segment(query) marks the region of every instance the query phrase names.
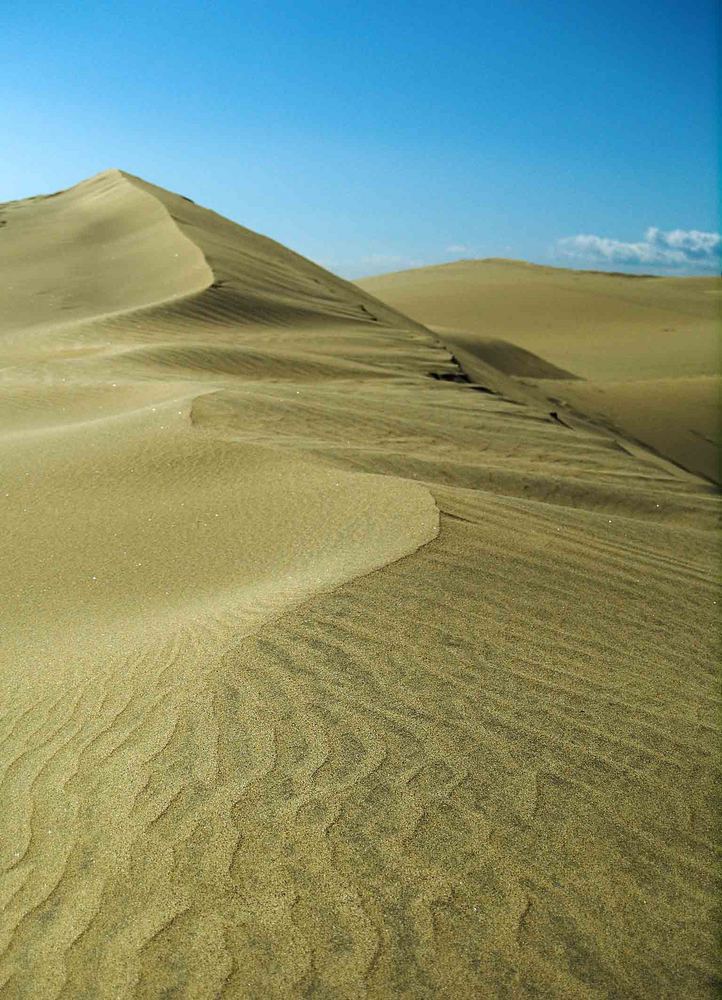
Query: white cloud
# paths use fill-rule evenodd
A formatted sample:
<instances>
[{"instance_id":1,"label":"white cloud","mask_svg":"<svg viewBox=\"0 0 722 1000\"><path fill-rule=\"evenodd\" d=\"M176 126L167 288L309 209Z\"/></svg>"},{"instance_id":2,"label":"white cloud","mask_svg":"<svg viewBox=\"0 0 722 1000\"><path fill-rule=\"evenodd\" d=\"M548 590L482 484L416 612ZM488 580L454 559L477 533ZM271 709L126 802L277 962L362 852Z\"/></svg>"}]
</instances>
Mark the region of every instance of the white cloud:
<instances>
[{"instance_id":1,"label":"white cloud","mask_svg":"<svg viewBox=\"0 0 722 1000\"><path fill-rule=\"evenodd\" d=\"M378 253L370 253L360 258L359 263L365 267L375 269L381 272L386 271L395 271L422 267L426 265L427 261L423 259L414 257L396 254Z\"/></svg>"},{"instance_id":2,"label":"white cloud","mask_svg":"<svg viewBox=\"0 0 722 1000\"><path fill-rule=\"evenodd\" d=\"M386 273L420 268L440 263L445 257L462 255L473 256L475 251L471 245L458 243L448 245L441 251L435 251L431 257L417 257L396 253L376 251L366 253L354 259L338 260L325 259L316 261L323 266L347 278L355 278L373 276Z\"/></svg>"},{"instance_id":3,"label":"white cloud","mask_svg":"<svg viewBox=\"0 0 722 1000\"><path fill-rule=\"evenodd\" d=\"M645 233L643 239L637 242L628 242L590 234L582 234L558 240L556 246L558 255L588 262L637 266L653 265L667 269L683 268L716 269L720 267L722 252L722 236L718 233L689 230L663 231L655 227L649 227Z\"/></svg>"},{"instance_id":4,"label":"white cloud","mask_svg":"<svg viewBox=\"0 0 722 1000\"><path fill-rule=\"evenodd\" d=\"M354 260L336 261L326 261L321 264L334 272L348 278L358 278L422 267L427 265L429 261L419 258L389 253L372 252L359 257Z\"/></svg>"},{"instance_id":5,"label":"white cloud","mask_svg":"<svg viewBox=\"0 0 722 1000\"><path fill-rule=\"evenodd\" d=\"M691 259L702 258L702 259L719 257L722 246L722 236L718 233L706 232L695 230L674 230L666 233L652 227L647 230L645 238L651 246L658 248L663 252L671 250L675 252L680 251L684 253Z\"/></svg>"},{"instance_id":6,"label":"white cloud","mask_svg":"<svg viewBox=\"0 0 722 1000\"><path fill-rule=\"evenodd\" d=\"M384 253L370 253L360 258L361 262L365 263L385 265L390 264L402 263L406 258L400 255Z\"/></svg>"}]
</instances>

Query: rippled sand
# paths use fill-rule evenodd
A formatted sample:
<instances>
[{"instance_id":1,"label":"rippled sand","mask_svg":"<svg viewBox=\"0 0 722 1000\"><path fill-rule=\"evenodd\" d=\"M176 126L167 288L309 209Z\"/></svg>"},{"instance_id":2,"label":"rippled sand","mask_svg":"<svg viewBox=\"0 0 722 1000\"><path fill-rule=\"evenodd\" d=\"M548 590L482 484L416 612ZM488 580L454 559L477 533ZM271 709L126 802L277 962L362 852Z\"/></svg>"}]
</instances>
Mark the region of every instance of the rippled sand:
<instances>
[{"instance_id":1,"label":"rippled sand","mask_svg":"<svg viewBox=\"0 0 722 1000\"><path fill-rule=\"evenodd\" d=\"M187 201L117 170L55 195L0 206L0 508L3 513L0 756L3 778L0 817L0 992L3 997L709 997L721 979L715 936L719 718L717 549L718 498L709 483L589 420L550 409L539 378L568 382L564 358L524 343L534 376L459 341L456 364L441 336L284 248Z\"/></svg>"}]
</instances>

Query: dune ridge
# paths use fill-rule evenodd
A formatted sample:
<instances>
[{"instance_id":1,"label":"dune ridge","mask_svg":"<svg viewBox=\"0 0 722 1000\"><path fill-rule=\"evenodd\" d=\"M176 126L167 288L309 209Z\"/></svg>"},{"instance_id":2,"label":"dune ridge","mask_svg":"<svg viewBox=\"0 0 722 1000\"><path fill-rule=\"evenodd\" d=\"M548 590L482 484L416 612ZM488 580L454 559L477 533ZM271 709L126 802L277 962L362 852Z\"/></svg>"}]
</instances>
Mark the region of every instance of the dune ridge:
<instances>
[{"instance_id":1,"label":"dune ridge","mask_svg":"<svg viewBox=\"0 0 722 1000\"><path fill-rule=\"evenodd\" d=\"M719 334L721 321L722 281L719 277L669 277L572 270L497 258L456 262L363 279L359 285L436 330L450 349L492 359L492 363L526 383L530 382L556 406L565 406L625 437L635 440L690 471L720 484L720 436L719 405L722 395ZM521 364L520 349L537 356Z\"/></svg>"},{"instance_id":2,"label":"dune ridge","mask_svg":"<svg viewBox=\"0 0 722 1000\"><path fill-rule=\"evenodd\" d=\"M714 917L720 873L714 847L718 790L717 496L710 485L587 423L567 427L550 415L544 394L481 358L470 382L435 333L257 233L121 171L109 171L58 195L0 206L0 264L9 279L0 292L0 500L4 512L0 745L3 809L0 813L0 989L7 997L565 996L710 997L721 979Z\"/></svg>"}]
</instances>

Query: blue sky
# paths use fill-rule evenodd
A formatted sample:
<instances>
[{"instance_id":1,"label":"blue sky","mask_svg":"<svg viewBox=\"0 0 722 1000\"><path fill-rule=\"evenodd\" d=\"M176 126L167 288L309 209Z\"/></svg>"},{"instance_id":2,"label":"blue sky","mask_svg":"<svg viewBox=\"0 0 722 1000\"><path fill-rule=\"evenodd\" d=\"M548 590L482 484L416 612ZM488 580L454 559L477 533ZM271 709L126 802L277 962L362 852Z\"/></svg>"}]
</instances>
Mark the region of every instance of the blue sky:
<instances>
[{"instance_id":1,"label":"blue sky","mask_svg":"<svg viewBox=\"0 0 722 1000\"><path fill-rule=\"evenodd\" d=\"M478 0L468 3L355 2L164 2L22 0L4 7L0 85L4 130L0 172L0 202L60 189L113 165L185 195L281 242L348 277L467 257L505 256L570 266L706 274L719 263L716 138L716 68L719 33L714 0Z\"/></svg>"}]
</instances>

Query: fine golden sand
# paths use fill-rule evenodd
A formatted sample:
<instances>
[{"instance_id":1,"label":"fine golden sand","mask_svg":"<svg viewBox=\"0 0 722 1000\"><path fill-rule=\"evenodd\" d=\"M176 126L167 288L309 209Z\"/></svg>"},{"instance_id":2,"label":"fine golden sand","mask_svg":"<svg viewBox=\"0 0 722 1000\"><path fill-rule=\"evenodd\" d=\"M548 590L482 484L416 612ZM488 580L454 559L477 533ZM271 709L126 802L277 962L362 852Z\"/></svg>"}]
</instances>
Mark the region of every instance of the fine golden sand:
<instances>
[{"instance_id":1,"label":"fine golden sand","mask_svg":"<svg viewBox=\"0 0 722 1000\"><path fill-rule=\"evenodd\" d=\"M623 320L671 310L666 299L622 302L600 294L608 368L602 377L581 362L599 349L591 325L575 355L571 313L543 346L538 315L564 298L551 284L525 313L511 276L490 307L500 322L461 320L461 303L423 318L458 334L442 336L271 241L121 171L109 171L64 192L0 206L0 499L2 512L1 636L0 996L30 998L711 997L722 980L716 940L719 695L716 672L718 498L711 483L587 418L610 382L618 424L644 417L626 378ZM688 306L689 366L673 374L693 382L710 376L705 319ZM706 414L708 396L676 380L669 396ZM590 394L550 413L550 384ZM669 380L669 359L643 371L628 355L637 380Z\"/></svg>"},{"instance_id":2,"label":"fine golden sand","mask_svg":"<svg viewBox=\"0 0 722 1000\"><path fill-rule=\"evenodd\" d=\"M436 330L446 345L465 348L511 375L534 382L553 405L564 405L640 442L687 469L719 483L722 440L720 340L722 325L722 280L718 278L666 278L565 270L508 260L489 259L422 268L363 280L360 286ZM533 365L522 355L523 349L537 356Z\"/></svg>"}]
</instances>

